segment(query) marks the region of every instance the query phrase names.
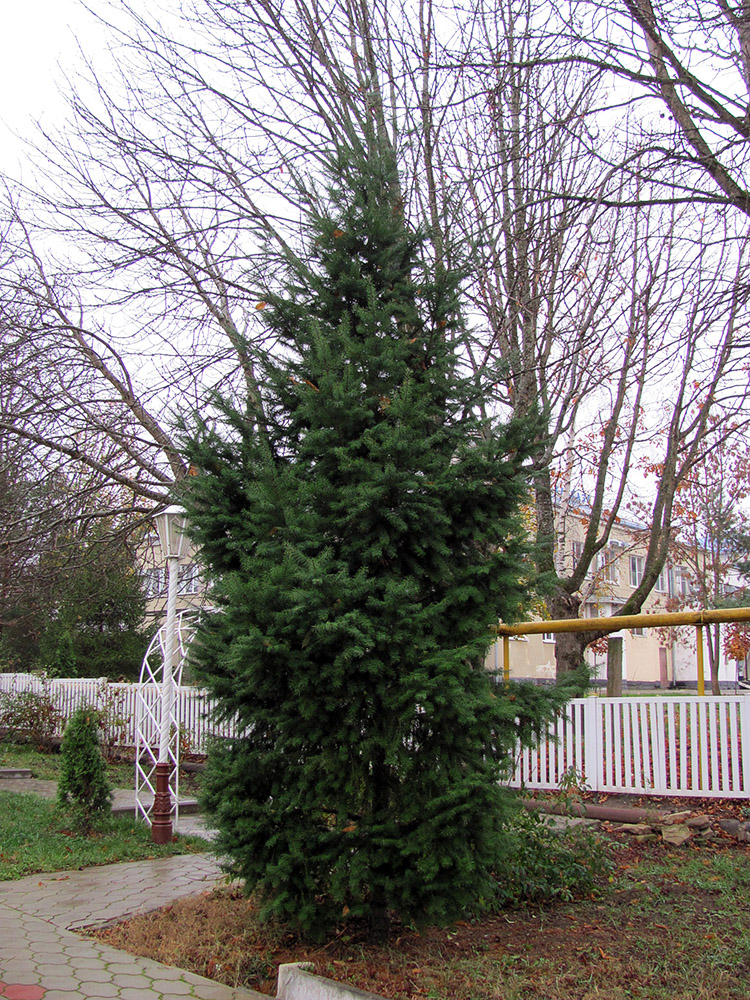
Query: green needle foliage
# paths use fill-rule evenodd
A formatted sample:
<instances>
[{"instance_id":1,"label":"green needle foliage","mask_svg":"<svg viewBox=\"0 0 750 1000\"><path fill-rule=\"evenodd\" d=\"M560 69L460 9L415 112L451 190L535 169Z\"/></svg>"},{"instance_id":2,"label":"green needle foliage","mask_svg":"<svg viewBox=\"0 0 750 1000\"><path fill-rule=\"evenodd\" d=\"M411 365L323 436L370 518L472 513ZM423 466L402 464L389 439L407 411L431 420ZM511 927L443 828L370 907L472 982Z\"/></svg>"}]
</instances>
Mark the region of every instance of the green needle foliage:
<instances>
[{"instance_id":1,"label":"green needle foliage","mask_svg":"<svg viewBox=\"0 0 750 1000\"><path fill-rule=\"evenodd\" d=\"M98 738L98 716L94 709L84 705L71 715L64 732L62 746L62 761L60 777L58 784L58 803L72 814L74 821L79 832L88 835L96 823L108 815L111 808L112 792Z\"/></svg>"},{"instance_id":2,"label":"green needle foliage","mask_svg":"<svg viewBox=\"0 0 750 1000\"><path fill-rule=\"evenodd\" d=\"M257 362L258 385L239 406L220 401L220 418L192 433L186 448L197 471L184 499L221 611L205 625L197 656L200 677L247 733L214 749L203 798L220 831L217 850L266 902L266 911L315 934L345 914L368 919L374 939L385 936L392 913L408 921L445 922L494 895L493 871L503 850L501 827L512 805L499 784L518 736L528 739L550 704L538 690L496 688L482 668L493 622L512 619L522 597L523 535L517 512L522 495L525 428L482 418L478 380L462 375L462 328L456 276L428 267L422 235L408 231L399 207L397 174L388 156L372 155L342 154L332 166L330 193L306 220L308 260L291 259L282 292L265 294L259 318L280 345L274 356Z\"/></svg>"},{"instance_id":3,"label":"green needle foliage","mask_svg":"<svg viewBox=\"0 0 750 1000\"><path fill-rule=\"evenodd\" d=\"M48 672L52 676L66 678L76 677L76 658L71 633L67 630L60 632L54 658L52 665Z\"/></svg>"}]
</instances>

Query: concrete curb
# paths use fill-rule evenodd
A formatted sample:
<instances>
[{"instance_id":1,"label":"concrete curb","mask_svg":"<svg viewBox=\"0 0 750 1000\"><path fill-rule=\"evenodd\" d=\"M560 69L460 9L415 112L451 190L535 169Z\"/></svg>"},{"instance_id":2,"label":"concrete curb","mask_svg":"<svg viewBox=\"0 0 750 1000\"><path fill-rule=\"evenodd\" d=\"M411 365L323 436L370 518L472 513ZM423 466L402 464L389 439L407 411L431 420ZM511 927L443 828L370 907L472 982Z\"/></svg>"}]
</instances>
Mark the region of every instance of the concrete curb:
<instances>
[{"instance_id":1,"label":"concrete curb","mask_svg":"<svg viewBox=\"0 0 750 1000\"><path fill-rule=\"evenodd\" d=\"M361 990L355 987L319 976L309 971L312 967L310 963L290 963L279 965L277 989L277 1000L384 1000L381 996Z\"/></svg>"},{"instance_id":2,"label":"concrete curb","mask_svg":"<svg viewBox=\"0 0 750 1000\"><path fill-rule=\"evenodd\" d=\"M43 798L52 799L56 797L57 782L52 780L32 778L30 770L19 768L0 768L0 790L38 795ZM115 788L112 809L112 815L136 816L134 789ZM191 798L180 799L179 811L181 815L199 815L199 807L197 799Z\"/></svg>"},{"instance_id":3,"label":"concrete curb","mask_svg":"<svg viewBox=\"0 0 750 1000\"><path fill-rule=\"evenodd\" d=\"M179 802L179 815L196 815L200 812L197 800L193 799L181 799ZM122 802L113 804L112 811L112 815L126 815L131 817L136 815L136 809L134 801L129 803ZM134 798L134 793L130 793L132 798Z\"/></svg>"}]
</instances>

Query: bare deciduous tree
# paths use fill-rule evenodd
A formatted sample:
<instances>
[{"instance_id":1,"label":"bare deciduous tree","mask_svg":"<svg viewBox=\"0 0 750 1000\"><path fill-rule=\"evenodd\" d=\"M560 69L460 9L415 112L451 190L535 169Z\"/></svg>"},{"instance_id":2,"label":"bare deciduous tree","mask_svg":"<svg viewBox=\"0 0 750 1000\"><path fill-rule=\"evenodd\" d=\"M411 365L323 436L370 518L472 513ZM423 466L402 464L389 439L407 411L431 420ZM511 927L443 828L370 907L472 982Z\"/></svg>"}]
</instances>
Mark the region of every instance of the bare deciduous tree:
<instances>
[{"instance_id":1,"label":"bare deciduous tree","mask_svg":"<svg viewBox=\"0 0 750 1000\"><path fill-rule=\"evenodd\" d=\"M675 550L692 578L685 594L678 593L671 599L675 609L695 605L706 608L726 606L736 601L732 587L727 585L734 576L734 585L743 601L746 596L737 567L745 555L742 543L748 532L748 518L743 508L750 493L750 463L746 436L735 442L727 442L719 420L711 420L719 427L716 439L709 433L702 445L700 458L682 480L675 502ZM720 695L719 670L721 659L721 643L720 626L713 625L706 628L708 655L712 693Z\"/></svg>"},{"instance_id":2,"label":"bare deciduous tree","mask_svg":"<svg viewBox=\"0 0 750 1000\"><path fill-rule=\"evenodd\" d=\"M652 199L723 205L750 216L750 142L750 12L746 4L719 0L597 0L593 3L576 0L563 0L556 4L558 19L553 28L557 40L569 50L555 59L559 65L570 62L591 66L619 79L610 98L614 106L641 103L639 149L616 162L635 176L649 176L661 186Z\"/></svg>"},{"instance_id":3,"label":"bare deciduous tree","mask_svg":"<svg viewBox=\"0 0 750 1000\"><path fill-rule=\"evenodd\" d=\"M729 221L690 208L662 210L631 207L651 201L639 172L646 153L639 140L620 145L601 125L598 84L612 59L581 57L538 28L546 8L532 0L478 1L465 11L426 0L396 8L369 1L238 5L227 0L194 0L169 24L118 3L112 27L121 75L103 79L93 67L71 95L71 124L62 134L46 137L36 190L8 195L17 263L5 275L8 294L21 288L27 304L22 336L36 360L23 374L25 397L3 428L129 492L143 510L166 499L172 484L186 474L173 426L174 413L209 407L212 386L231 384L238 395L263 396L255 362L275 345L259 339L257 279L271 280L280 255L299 252L296 221L315 188L321 155L336 144L365 144L373 131L395 151L400 166L404 211L414 224L427 225L436 262L464 268L473 329L467 362L486 374L486 404L535 421L538 457L532 472L537 565L549 583L548 609L555 618L578 614L583 580L636 491L632 478L639 458L648 453L665 470L654 487L646 574L626 607L638 611L665 561L675 491L699 453L711 409L720 401L731 416L744 402L746 386L737 376L749 347L741 315L746 280L744 238ZM567 520L580 495L586 496L586 536L575 566L570 561ZM573 636L557 644L560 671L577 666L585 642ZM645 86L647 71L630 78Z\"/></svg>"}]
</instances>

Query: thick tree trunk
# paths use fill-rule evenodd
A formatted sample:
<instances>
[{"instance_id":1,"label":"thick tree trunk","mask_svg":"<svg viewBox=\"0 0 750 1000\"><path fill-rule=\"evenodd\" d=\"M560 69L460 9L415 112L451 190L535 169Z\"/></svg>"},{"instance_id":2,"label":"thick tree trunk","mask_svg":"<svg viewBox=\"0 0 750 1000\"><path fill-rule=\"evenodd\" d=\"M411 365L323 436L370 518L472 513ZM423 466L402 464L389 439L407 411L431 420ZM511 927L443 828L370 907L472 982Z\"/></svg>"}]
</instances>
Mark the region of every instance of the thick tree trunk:
<instances>
[{"instance_id":1,"label":"thick tree trunk","mask_svg":"<svg viewBox=\"0 0 750 1000\"><path fill-rule=\"evenodd\" d=\"M584 658L585 649L591 639L591 635L587 633L556 633L556 674L558 680L578 670ZM578 618L581 601L579 594L572 595L560 589L546 601L551 619Z\"/></svg>"},{"instance_id":2,"label":"thick tree trunk","mask_svg":"<svg viewBox=\"0 0 750 1000\"><path fill-rule=\"evenodd\" d=\"M583 633L559 633L556 637L556 674L558 681L568 675L576 672L584 661L584 652L591 637Z\"/></svg>"}]
</instances>

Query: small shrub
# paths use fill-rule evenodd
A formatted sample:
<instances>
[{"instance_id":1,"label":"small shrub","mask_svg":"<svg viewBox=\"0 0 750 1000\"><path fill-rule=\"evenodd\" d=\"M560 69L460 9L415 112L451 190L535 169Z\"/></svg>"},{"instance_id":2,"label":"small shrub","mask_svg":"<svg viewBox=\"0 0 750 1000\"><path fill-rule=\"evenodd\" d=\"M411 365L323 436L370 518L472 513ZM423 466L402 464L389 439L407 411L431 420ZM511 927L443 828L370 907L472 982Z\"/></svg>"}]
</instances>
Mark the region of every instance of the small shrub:
<instances>
[{"instance_id":1,"label":"small shrub","mask_svg":"<svg viewBox=\"0 0 750 1000\"><path fill-rule=\"evenodd\" d=\"M49 750L59 721L59 714L46 690L40 693L26 690L0 693L0 726L7 730L9 738L21 742L31 742L40 750Z\"/></svg>"},{"instance_id":2,"label":"small shrub","mask_svg":"<svg viewBox=\"0 0 750 1000\"><path fill-rule=\"evenodd\" d=\"M117 757L116 750L125 740L128 727L128 721L124 713L123 704L123 697L120 691L112 689L105 679L99 686L97 702L99 706L97 712L100 737L102 750L107 760L112 761Z\"/></svg>"},{"instance_id":3,"label":"small shrub","mask_svg":"<svg viewBox=\"0 0 750 1000\"><path fill-rule=\"evenodd\" d=\"M557 802L563 809L565 815L579 815L583 804L583 798L589 787L582 773L571 765L563 774L559 781L557 793L555 797Z\"/></svg>"},{"instance_id":4,"label":"small shrub","mask_svg":"<svg viewBox=\"0 0 750 1000\"><path fill-rule=\"evenodd\" d=\"M521 810L508 827L507 850L496 873L497 883L496 903L499 907L518 905L525 902L568 901L574 898L588 895L597 887L597 882L611 870L611 864L607 857L602 840L580 826L562 834L552 828L543 816Z\"/></svg>"},{"instance_id":5,"label":"small shrub","mask_svg":"<svg viewBox=\"0 0 750 1000\"><path fill-rule=\"evenodd\" d=\"M63 736L61 774L58 784L58 804L71 812L78 831L88 836L96 821L109 814L111 808L112 792L107 775L106 766L99 743L98 734L99 721L97 711L84 705L73 713L68 722Z\"/></svg>"}]
</instances>

